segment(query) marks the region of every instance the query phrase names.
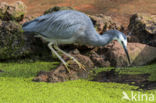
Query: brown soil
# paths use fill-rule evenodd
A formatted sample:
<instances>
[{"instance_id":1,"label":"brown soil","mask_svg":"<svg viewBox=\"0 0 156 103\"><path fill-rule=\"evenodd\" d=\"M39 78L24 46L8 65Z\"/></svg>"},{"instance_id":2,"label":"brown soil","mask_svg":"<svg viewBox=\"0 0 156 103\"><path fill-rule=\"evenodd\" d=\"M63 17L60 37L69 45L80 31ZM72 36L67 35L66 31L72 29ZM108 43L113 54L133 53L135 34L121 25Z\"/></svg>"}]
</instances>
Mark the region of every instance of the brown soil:
<instances>
[{"instance_id":1,"label":"brown soil","mask_svg":"<svg viewBox=\"0 0 156 103\"><path fill-rule=\"evenodd\" d=\"M26 9L28 10L27 15L36 16L42 15L45 10L47 10L47 9L57 5L58 6L70 6L78 10L85 12L89 14L99 14L101 13L107 15L112 16L114 20L118 21L124 25L125 26L129 25L128 24L130 15L131 15L138 12L142 12L147 13L156 14L156 1L154 0L73 0L75 1L71 0L19 0L22 1L26 4L28 8ZM18 0L0 0L0 2L4 1L7 2L12 3Z\"/></svg>"},{"instance_id":2,"label":"brown soil","mask_svg":"<svg viewBox=\"0 0 156 103\"><path fill-rule=\"evenodd\" d=\"M120 83L124 83L132 85L138 86L142 89L147 89L145 90L149 89L148 90L152 89L156 89L156 81L150 82L152 81L148 81L148 77L151 75L147 74L131 74L133 75L127 74L119 74L119 73L114 70L116 69L113 69L109 71L104 71L97 74L92 81L105 82L113 82Z\"/></svg>"}]
</instances>

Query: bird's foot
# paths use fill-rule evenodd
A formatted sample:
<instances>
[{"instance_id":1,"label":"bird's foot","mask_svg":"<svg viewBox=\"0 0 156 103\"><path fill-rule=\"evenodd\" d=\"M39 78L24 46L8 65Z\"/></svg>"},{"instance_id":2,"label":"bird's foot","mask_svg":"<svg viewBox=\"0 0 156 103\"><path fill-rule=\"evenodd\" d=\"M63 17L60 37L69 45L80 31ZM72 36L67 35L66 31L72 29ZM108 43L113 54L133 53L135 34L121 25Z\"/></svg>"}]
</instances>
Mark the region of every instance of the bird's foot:
<instances>
[{"instance_id":1,"label":"bird's foot","mask_svg":"<svg viewBox=\"0 0 156 103\"><path fill-rule=\"evenodd\" d=\"M72 56L62 50L56 46L55 45L55 49L59 51L70 58L71 59L75 62L76 62L76 63L79 67L80 68L86 71L85 66L78 61ZM66 66L68 65L63 64L65 65L68 70L69 71L68 67ZM65 61L63 60L62 60L60 61ZM67 64L67 63L66 62L66 64Z\"/></svg>"},{"instance_id":2,"label":"bird's foot","mask_svg":"<svg viewBox=\"0 0 156 103\"><path fill-rule=\"evenodd\" d=\"M65 63L64 65L68 72L70 73L70 70L68 66L69 66L68 63Z\"/></svg>"},{"instance_id":3,"label":"bird's foot","mask_svg":"<svg viewBox=\"0 0 156 103\"><path fill-rule=\"evenodd\" d=\"M79 62L77 61L75 61L79 67L80 68L86 71L85 66Z\"/></svg>"},{"instance_id":4,"label":"bird's foot","mask_svg":"<svg viewBox=\"0 0 156 103\"><path fill-rule=\"evenodd\" d=\"M76 64L80 67L78 68L82 69L86 71L85 66L78 61L74 58L71 58L72 60L76 62Z\"/></svg>"}]
</instances>

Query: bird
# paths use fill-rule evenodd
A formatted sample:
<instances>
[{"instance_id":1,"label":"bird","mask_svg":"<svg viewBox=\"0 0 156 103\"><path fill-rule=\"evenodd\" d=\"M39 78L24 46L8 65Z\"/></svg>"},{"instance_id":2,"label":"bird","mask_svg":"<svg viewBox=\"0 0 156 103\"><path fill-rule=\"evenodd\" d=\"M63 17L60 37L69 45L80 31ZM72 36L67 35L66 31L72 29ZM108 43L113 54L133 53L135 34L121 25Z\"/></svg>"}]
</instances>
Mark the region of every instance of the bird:
<instances>
[{"instance_id":1,"label":"bird","mask_svg":"<svg viewBox=\"0 0 156 103\"><path fill-rule=\"evenodd\" d=\"M108 44L114 40L117 40L122 46L126 54L129 63L130 65L130 59L127 48L127 38L125 34L117 30L109 30L103 33L102 35L98 34L98 33L94 27L93 23L88 15L79 11L73 10L62 10L55 12L46 14L38 17L30 21L23 24L22 27L24 32L27 33L34 33L34 37L38 37L48 42L48 46L51 51L52 52L53 52L64 65L67 69L69 71L70 71L68 63L67 64L63 58L59 55L58 51L62 53L71 59L75 62L76 62L79 67L80 68L85 70L85 66L83 65L76 59L71 55L68 53L60 49L59 46L61 44L76 44L83 45L100 46L104 46Z\"/></svg>"}]
</instances>

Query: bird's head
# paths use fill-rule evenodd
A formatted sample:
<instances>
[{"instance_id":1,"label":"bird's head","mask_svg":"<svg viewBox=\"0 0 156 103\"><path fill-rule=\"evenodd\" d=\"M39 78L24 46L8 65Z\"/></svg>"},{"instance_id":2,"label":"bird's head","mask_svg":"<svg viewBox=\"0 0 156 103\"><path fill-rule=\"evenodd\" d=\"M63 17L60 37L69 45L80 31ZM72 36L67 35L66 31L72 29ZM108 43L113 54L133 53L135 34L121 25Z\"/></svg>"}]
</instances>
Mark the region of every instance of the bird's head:
<instances>
[{"instance_id":1,"label":"bird's head","mask_svg":"<svg viewBox=\"0 0 156 103\"><path fill-rule=\"evenodd\" d=\"M127 38L125 34L117 30L112 30L109 32L113 32L111 34L115 35L114 36L113 40L117 40L122 46L123 47L127 57L129 64L131 63L129 55L127 48Z\"/></svg>"}]
</instances>

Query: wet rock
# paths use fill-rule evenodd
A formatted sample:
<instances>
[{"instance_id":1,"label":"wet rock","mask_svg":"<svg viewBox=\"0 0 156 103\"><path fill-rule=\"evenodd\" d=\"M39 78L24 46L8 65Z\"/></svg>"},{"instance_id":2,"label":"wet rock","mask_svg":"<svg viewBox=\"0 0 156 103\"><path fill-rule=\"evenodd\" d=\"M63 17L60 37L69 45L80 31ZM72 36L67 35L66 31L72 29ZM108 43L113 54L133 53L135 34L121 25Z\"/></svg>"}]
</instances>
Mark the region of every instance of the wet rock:
<instances>
[{"instance_id":1,"label":"wet rock","mask_svg":"<svg viewBox=\"0 0 156 103\"><path fill-rule=\"evenodd\" d=\"M112 20L113 19L109 16L106 16L102 14L98 15L89 15L89 16L91 19L97 31L101 34L106 31L112 29L116 29L121 31L124 30L124 27L122 26L118 23Z\"/></svg>"},{"instance_id":2,"label":"wet rock","mask_svg":"<svg viewBox=\"0 0 156 103\"><path fill-rule=\"evenodd\" d=\"M54 7L49 9L44 12L44 14L50 13L62 10L73 10L73 8L71 7L62 7L56 6Z\"/></svg>"},{"instance_id":3,"label":"wet rock","mask_svg":"<svg viewBox=\"0 0 156 103\"><path fill-rule=\"evenodd\" d=\"M131 35L136 37L137 38L136 42L144 43L152 46L156 46L155 43L156 45L155 39L156 41L156 15L152 15L143 13L139 13L132 15L132 17L130 19L130 23L128 27L128 28L131 32ZM131 40L130 38L130 41L131 42L134 42L132 41Z\"/></svg>"},{"instance_id":4,"label":"wet rock","mask_svg":"<svg viewBox=\"0 0 156 103\"><path fill-rule=\"evenodd\" d=\"M1 2L0 5L0 19L5 20L12 20L21 21L23 19L24 15L26 12L26 7L23 2L19 1L18 1L13 4L8 4L4 2Z\"/></svg>"},{"instance_id":5,"label":"wet rock","mask_svg":"<svg viewBox=\"0 0 156 103\"><path fill-rule=\"evenodd\" d=\"M53 82L61 82L69 80L74 80L82 78L87 78L90 72L89 72L94 66L93 62L91 61L89 57L79 54L74 54L76 55L72 55L79 61L84 65L85 65L86 70L82 69L80 69L76 63L71 60L67 60L67 63L69 63L70 72L68 72L66 68L62 65L64 64L62 64L55 69L54 69L49 72L39 72L37 76L37 77L34 78L33 81L38 81L51 82L55 83Z\"/></svg>"}]
</instances>

